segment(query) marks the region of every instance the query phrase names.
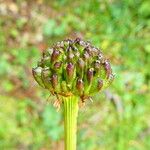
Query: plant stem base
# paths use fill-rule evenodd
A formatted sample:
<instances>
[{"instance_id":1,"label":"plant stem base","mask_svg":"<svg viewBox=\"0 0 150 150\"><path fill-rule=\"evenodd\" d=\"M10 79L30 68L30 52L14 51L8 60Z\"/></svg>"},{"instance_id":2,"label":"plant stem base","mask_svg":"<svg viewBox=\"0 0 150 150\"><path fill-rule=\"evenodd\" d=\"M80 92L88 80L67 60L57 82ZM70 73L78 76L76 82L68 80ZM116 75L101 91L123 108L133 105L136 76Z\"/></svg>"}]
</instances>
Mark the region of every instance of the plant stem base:
<instances>
[{"instance_id":1,"label":"plant stem base","mask_svg":"<svg viewBox=\"0 0 150 150\"><path fill-rule=\"evenodd\" d=\"M78 97L72 96L68 96L70 97L63 97L64 109L64 124L65 140L65 150L76 150L76 146L77 132L77 124L78 108Z\"/></svg>"}]
</instances>

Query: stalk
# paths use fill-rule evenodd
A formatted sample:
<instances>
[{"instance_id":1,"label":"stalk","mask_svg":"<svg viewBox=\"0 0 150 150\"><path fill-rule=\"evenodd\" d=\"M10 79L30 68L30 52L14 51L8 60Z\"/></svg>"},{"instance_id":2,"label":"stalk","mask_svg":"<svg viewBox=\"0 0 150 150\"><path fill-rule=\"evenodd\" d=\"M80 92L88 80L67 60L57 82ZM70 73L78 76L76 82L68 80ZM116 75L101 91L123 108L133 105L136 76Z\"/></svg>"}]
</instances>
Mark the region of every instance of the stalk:
<instances>
[{"instance_id":1,"label":"stalk","mask_svg":"<svg viewBox=\"0 0 150 150\"><path fill-rule=\"evenodd\" d=\"M42 58L40 60L37 64L37 67L33 68L32 71L34 77L38 84L49 91L53 95L55 95L57 99L55 107L59 108L61 103L59 102L63 101L64 114L64 118L65 144L65 150L76 150L76 140L77 142L76 133L77 127L78 105L78 99L83 103L90 98L89 97L96 93L100 92L102 90L106 89L112 82L114 78L111 67L109 61L103 55L100 49L94 47L91 43L83 41L79 37L74 40L69 39L61 41L56 43L52 47L47 50L43 52Z\"/></svg>"},{"instance_id":2,"label":"stalk","mask_svg":"<svg viewBox=\"0 0 150 150\"><path fill-rule=\"evenodd\" d=\"M63 104L64 110L64 130L65 136L64 134L65 146L65 150L76 150L77 132L76 134L77 130L77 124L78 108L78 97L74 96L70 96L68 97L63 97L63 101L64 105Z\"/></svg>"}]
</instances>

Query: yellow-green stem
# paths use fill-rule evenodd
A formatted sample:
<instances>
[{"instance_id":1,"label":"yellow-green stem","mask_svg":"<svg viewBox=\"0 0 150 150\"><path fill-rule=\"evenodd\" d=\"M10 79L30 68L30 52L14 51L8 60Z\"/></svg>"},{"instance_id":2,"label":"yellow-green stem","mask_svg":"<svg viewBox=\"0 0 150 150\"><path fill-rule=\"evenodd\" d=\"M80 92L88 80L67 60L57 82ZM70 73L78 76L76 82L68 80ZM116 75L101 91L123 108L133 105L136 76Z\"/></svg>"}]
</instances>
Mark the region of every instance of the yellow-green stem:
<instances>
[{"instance_id":1,"label":"yellow-green stem","mask_svg":"<svg viewBox=\"0 0 150 150\"><path fill-rule=\"evenodd\" d=\"M78 108L78 97L72 96L68 96L70 97L63 97L64 109L64 124L65 140L65 150L76 150L76 146L77 134L77 124Z\"/></svg>"}]
</instances>

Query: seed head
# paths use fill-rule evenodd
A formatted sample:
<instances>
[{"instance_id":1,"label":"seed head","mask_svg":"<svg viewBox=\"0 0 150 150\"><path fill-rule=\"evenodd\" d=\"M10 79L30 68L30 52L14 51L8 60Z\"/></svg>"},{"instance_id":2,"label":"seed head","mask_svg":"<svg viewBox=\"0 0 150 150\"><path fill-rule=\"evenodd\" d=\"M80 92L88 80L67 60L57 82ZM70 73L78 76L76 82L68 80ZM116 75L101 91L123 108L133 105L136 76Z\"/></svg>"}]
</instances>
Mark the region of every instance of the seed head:
<instances>
[{"instance_id":1,"label":"seed head","mask_svg":"<svg viewBox=\"0 0 150 150\"><path fill-rule=\"evenodd\" d=\"M104 89L110 85L114 78L114 76L112 72L111 66L109 62L103 55L100 49L97 48L93 46L88 42L83 41L79 38L78 38L74 40L72 40L68 39L60 42L58 42L51 48L43 52L43 54L41 60L37 63L37 67L32 69L32 72L34 77L38 84L44 88L49 90L51 93L55 93L57 95L61 95L66 96L71 94L79 97L83 100L85 97L89 97L96 92L98 92Z\"/></svg>"}]
</instances>

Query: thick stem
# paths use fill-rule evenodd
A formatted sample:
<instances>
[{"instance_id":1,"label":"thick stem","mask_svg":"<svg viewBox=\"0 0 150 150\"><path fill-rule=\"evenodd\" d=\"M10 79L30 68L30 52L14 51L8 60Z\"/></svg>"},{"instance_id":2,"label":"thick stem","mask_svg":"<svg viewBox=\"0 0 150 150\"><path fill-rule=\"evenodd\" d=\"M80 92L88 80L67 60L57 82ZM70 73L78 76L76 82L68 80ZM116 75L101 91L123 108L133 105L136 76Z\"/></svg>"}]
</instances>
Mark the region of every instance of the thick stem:
<instances>
[{"instance_id":1,"label":"thick stem","mask_svg":"<svg viewBox=\"0 0 150 150\"><path fill-rule=\"evenodd\" d=\"M64 124L65 140L65 150L76 150L76 146L77 132L76 134L77 128L77 124L78 108L78 97L72 96L68 96L70 97L63 97L64 109Z\"/></svg>"}]
</instances>

